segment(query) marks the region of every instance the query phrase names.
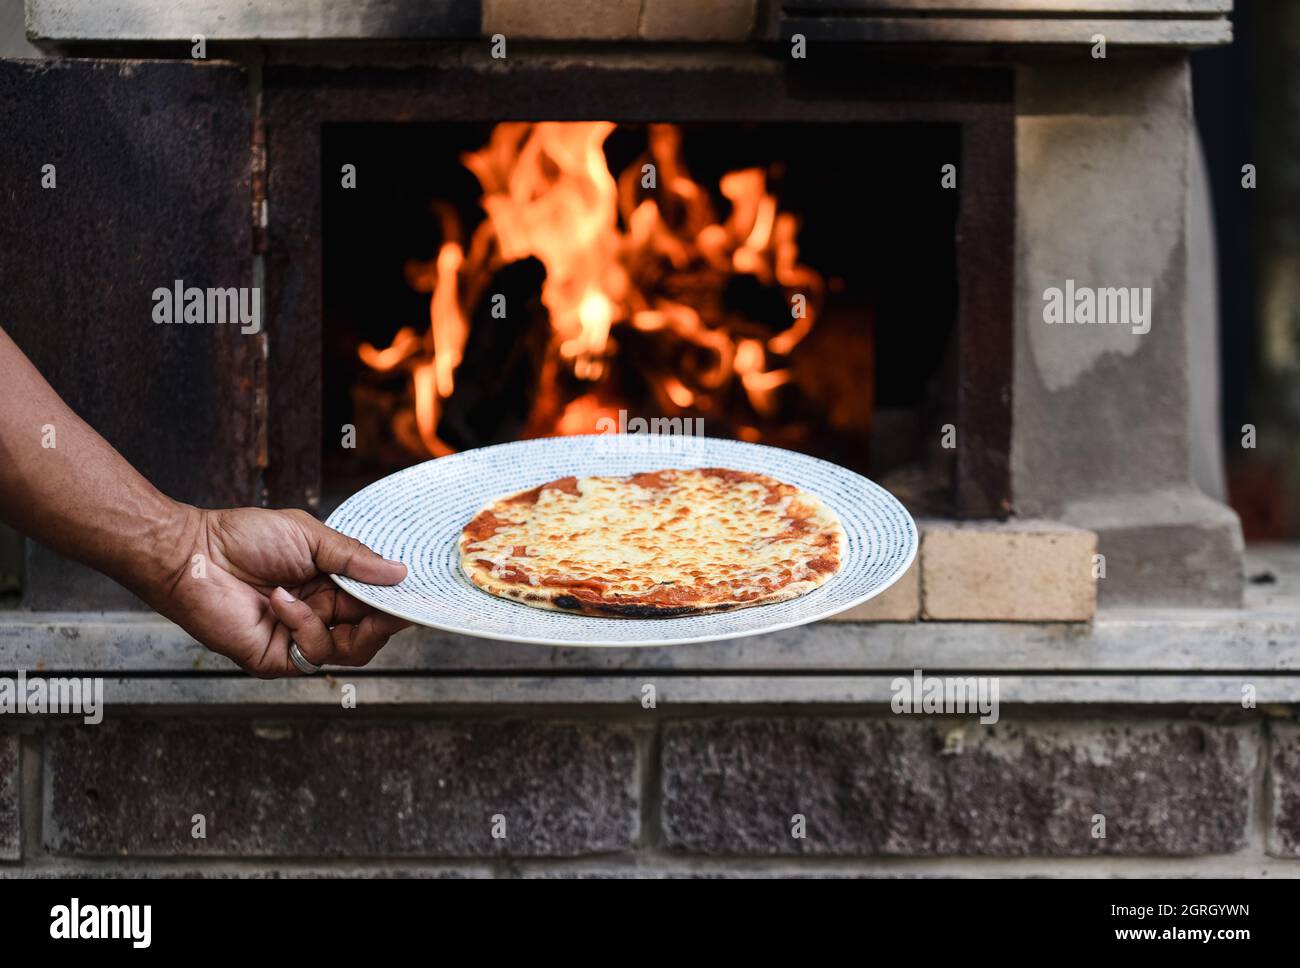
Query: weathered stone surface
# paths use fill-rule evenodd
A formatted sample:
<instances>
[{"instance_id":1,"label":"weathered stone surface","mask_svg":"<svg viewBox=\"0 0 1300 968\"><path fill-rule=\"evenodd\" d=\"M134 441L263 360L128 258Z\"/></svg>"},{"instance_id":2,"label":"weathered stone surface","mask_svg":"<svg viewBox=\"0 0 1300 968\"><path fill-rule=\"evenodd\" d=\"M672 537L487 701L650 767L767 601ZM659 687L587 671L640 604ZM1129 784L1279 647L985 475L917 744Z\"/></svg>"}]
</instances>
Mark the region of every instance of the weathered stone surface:
<instances>
[{"instance_id":1,"label":"weathered stone surface","mask_svg":"<svg viewBox=\"0 0 1300 968\"><path fill-rule=\"evenodd\" d=\"M20 777L19 772L18 738L13 735L0 734L0 859L18 859L21 855L21 836L19 806Z\"/></svg>"},{"instance_id":2,"label":"weathered stone surface","mask_svg":"<svg viewBox=\"0 0 1300 968\"><path fill-rule=\"evenodd\" d=\"M603 40L636 38L642 0L482 0L482 30L485 35L502 34L509 38L546 39L596 39Z\"/></svg>"},{"instance_id":3,"label":"weathered stone surface","mask_svg":"<svg viewBox=\"0 0 1300 968\"><path fill-rule=\"evenodd\" d=\"M1093 532L1046 522L1014 520L1005 522L933 522L923 526L920 555L922 613L926 619L1009 621L1087 621L1093 617L1096 601L1096 582L1092 574L1092 557L1096 551L1096 538Z\"/></svg>"},{"instance_id":4,"label":"weathered stone surface","mask_svg":"<svg viewBox=\"0 0 1300 968\"><path fill-rule=\"evenodd\" d=\"M1109 566L1123 558L1125 578L1109 577L1098 589L1104 603L1238 605L1241 597L1240 531L1234 514L1208 499L1193 500L1191 421L1193 371L1190 362L1187 216L1193 122L1187 58L1153 52L1099 69L1089 57L1072 64L1025 64L1017 69L1016 301L1012 460L1013 504L1019 515L1063 520L1096 532ZM1071 280L1080 288L1133 287L1150 290L1149 332L1132 325L1050 325L1044 321L1044 293Z\"/></svg>"},{"instance_id":5,"label":"weathered stone surface","mask_svg":"<svg viewBox=\"0 0 1300 968\"><path fill-rule=\"evenodd\" d=\"M711 0L707 4L695 0L644 0L640 17L640 36L645 39L655 40L672 39L698 42L709 41L743 41L749 38L754 29L757 4L756 0Z\"/></svg>"},{"instance_id":6,"label":"weathered stone surface","mask_svg":"<svg viewBox=\"0 0 1300 968\"><path fill-rule=\"evenodd\" d=\"M911 567L896 583L881 594L863 604L833 616L831 620L842 621L908 622L917 620L920 609L920 561L914 561Z\"/></svg>"},{"instance_id":7,"label":"weathered stone surface","mask_svg":"<svg viewBox=\"0 0 1300 968\"><path fill-rule=\"evenodd\" d=\"M28 42L25 30L25 3L20 0L4 0L0 5L0 58L6 59L29 58L39 58L43 55L38 48Z\"/></svg>"},{"instance_id":8,"label":"weathered stone surface","mask_svg":"<svg viewBox=\"0 0 1300 968\"><path fill-rule=\"evenodd\" d=\"M167 0L132 0L126 3L82 3L63 0L27 3L27 27L33 37L42 41L183 41L188 44L196 33L210 41L248 41L260 43L279 41L345 41L357 39L429 39L476 36L480 24L479 0L428 1L419 0L276 0L272 3L213 0L188 4ZM18 34L23 34L23 3L18 1Z\"/></svg>"},{"instance_id":9,"label":"weathered stone surface","mask_svg":"<svg viewBox=\"0 0 1300 968\"><path fill-rule=\"evenodd\" d=\"M346 857L527 855L570 855L627 849L639 835L635 745L629 731L609 725L512 721L299 722L263 727L245 720L169 721L126 720L53 731L47 739L45 845L54 852L84 854ZM199 841L190 836L195 813L206 816L207 838ZM505 839L492 838L493 816L505 816Z\"/></svg>"},{"instance_id":10,"label":"weathered stone surface","mask_svg":"<svg viewBox=\"0 0 1300 968\"><path fill-rule=\"evenodd\" d=\"M0 222L0 288L5 300L4 328L70 407L164 493L204 507L254 502L258 492L254 373L261 355L259 337L230 324L160 325L153 320L153 292L182 280L185 287L252 288L249 166L250 105L244 68L219 62L97 61L0 61L0 131L6 135L0 165L6 215ZM135 598L107 578L31 542L26 561L25 604L33 609L104 610L143 607Z\"/></svg>"},{"instance_id":11,"label":"weathered stone surface","mask_svg":"<svg viewBox=\"0 0 1300 968\"><path fill-rule=\"evenodd\" d=\"M1267 851L1274 856L1291 858L1300 856L1300 724L1274 722L1270 723L1271 749L1270 778L1271 783L1270 808L1267 837Z\"/></svg>"},{"instance_id":12,"label":"weathered stone surface","mask_svg":"<svg viewBox=\"0 0 1300 968\"><path fill-rule=\"evenodd\" d=\"M55 867L41 867L28 864L0 868L0 880L11 878L33 879L156 880L182 879L187 880L286 880L309 879L386 880L485 879L493 875L490 867L372 865L344 860L331 862L332 866L295 865L291 862L211 861L198 863L191 867L179 867L171 863L154 863L147 860L126 858L119 862L65 863Z\"/></svg>"},{"instance_id":13,"label":"weathered stone surface","mask_svg":"<svg viewBox=\"0 0 1300 968\"><path fill-rule=\"evenodd\" d=\"M1250 806L1250 783L1260 744L1257 726L1211 725L1182 720L1067 721L985 725L949 717L926 720L900 717L850 720L818 719L703 720L666 725L662 750L662 844L669 849L715 855L989 855L993 856L1194 855L1235 851L1245 845ZM793 816L806 817L806 839L792 837ZM1097 814L1105 816L1105 839L1092 836Z\"/></svg>"},{"instance_id":14,"label":"weathered stone surface","mask_svg":"<svg viewBox=\"0 0 1300 968\"><path fill-rule=\"evenodd\" d=\"M1240 607L1243 593L1243 542L1238 516L1229 508L1189 487L1141 494L1111 494L1071 503L1061 515L1061 521L1085 525L1097 533L1098 549L1105 557L1108 577L1098 583L1098 594L1104 605L1139 606Z\"/></svg>"},{"instance_id":15,"label":"weathered stone surface","mask_svg":"<svg viewBox=\"0 0 1300 968\"><path fill-rule=\"evenodd\" d=\"M827 4L820 11L813 5L786 3L777 23L782 37L801 32L811 40L853 41L867 43L1042 45L1055 44L1087 49L1096 33L1104 33L1109 46L1130 45L1148 47L1203 47L1231 42L1232 26L1227 17L1169 17L1149 3L1129 3L1130 8L1150 16L1122 17L1062 16L1063 2L1032 4L1023 0L983 4L969 0L946 5L966 15L943 17L942 5L932 0L870 4L858 0L851 4ZM1076 4L1076 10L1095 14L1108 5L1102 0ZM863 7L893 8L890 16L871 16ZM846 15L816 16L837 6L844 6ZM1121 3L1110 3L1116 10L1125 6ZM1186 12L1186 8L1173 7L1173 12ZM1042 12L1053 14L1045 17L1033 15ZM986 15L976 15L982 6Z\"/></svg>"}]
</instances>

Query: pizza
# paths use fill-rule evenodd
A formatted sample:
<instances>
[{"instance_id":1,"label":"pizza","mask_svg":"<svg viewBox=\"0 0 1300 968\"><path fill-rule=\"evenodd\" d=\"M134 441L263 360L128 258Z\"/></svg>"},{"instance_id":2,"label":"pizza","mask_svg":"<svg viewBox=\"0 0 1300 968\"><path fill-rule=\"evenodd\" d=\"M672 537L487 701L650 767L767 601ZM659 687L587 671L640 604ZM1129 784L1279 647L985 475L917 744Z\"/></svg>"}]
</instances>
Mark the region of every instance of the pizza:
<instances>
[{"instance_id":1,"label":"pizza","mask_svg":"<svg viewBox=\"0 0 1300 968\"><path fill-rule=\"evenodd\" d=\"M536 607L594 615L639 618L675 617L750 607L794 598L812 591L838 573L844 556L844 533L836 515L819 498L763 474L721 468L647 471L627 476L566 477L493 501L463 527L460 542L461 567L471 582L488 593Z\"/></svg>"}]
</instances>

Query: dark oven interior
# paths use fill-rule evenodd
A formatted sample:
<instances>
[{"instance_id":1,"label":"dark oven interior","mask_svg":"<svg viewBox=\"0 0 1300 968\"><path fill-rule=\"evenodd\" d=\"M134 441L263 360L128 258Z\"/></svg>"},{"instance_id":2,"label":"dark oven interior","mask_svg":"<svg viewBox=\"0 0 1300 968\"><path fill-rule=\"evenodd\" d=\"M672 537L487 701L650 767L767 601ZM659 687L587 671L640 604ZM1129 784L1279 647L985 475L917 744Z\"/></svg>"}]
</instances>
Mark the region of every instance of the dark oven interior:
<instances>
[{"instance_id":1,"label":"dark oven interior","mask_svg":"<svg viewBox=\"0 0 1300 968\"><path fill-rule=\"evenodd\" d=\"M841 65L810 72L601 70L576 65L493 71L400 72L339 87L328 72L278 67L265 75L270 213L267 276L270 311L270 500L328 507L359 485L407 464L452 452L525 437L654 427L755 441L804 451L873 474L921 512L995 517L1007 507L1014 158L1009 79L999 71L861 72ZM674 114L648 113L645 91Z\"/></svg>"},{"instance_id":2,"label":"dark oven interior","mask_svg":"<svg viewBox=\"0 0 1300 968\"><path fill-rule=\"evenodd\" d=\"M941 177L942 166L960 161L960 129L955 124L631 123L571 122L326 124L322 135L323 445L324 498L417 460L522 437L593 432L612 426L691 430L789 447L879 475L943 461L927 461L920 427L955 420L943 370L955 353L957 191ZM353 446L341 446L345 427L355 428Z\"/></svg>"}]
</instances>

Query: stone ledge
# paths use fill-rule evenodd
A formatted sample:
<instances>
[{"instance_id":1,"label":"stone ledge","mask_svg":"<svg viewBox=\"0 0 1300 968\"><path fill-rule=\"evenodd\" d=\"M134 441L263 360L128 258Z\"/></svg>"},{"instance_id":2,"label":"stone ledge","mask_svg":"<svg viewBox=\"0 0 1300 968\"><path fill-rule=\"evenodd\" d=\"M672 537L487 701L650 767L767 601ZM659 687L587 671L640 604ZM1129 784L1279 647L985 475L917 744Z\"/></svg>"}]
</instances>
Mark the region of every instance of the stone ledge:
<instances>
[{"instance_id":1,"label":"stone ledge","mask_svg":"<svg viewBox=\"0 0 1300 968\"><path fill-rule=\"evenodd\" d=\"M1052 45L1073 46L1087 53L1096 34L1103 35L1109 45L1143 47L1202 47L1226 44L1232 41L1232 24L1226 17L1189 19L1135 18L1036 18L1031 16L935 17L819 17L814 15L785 18L780 24L780 37L787 39L800 32L811 41L827 43L852 41L862 43L984 44L1041 46Z\"/></svg>"},{"instance_id":2,"label":"stone ledge","mask_svg":"<svg viewBox=\"0 0 1300 968\"><path fill-rule=\"evenodd\" d=\"M1245 674L1271 676L1300 673L1300 611L1289 606L1245 609L1100 610L1093 623L918 622L869 624L829 621L754 637L684 646L636 649L570 649L473 639L421 627L400 632L360 674L367 676L441 673L527 676L566 674L717 673L778 675L785 672L838 674L927 669L1093 674ZM131 613L13 613L0 617L0 676L20 671L53 675L71 672L115 677L165 674L178 679L218 676L245 678L234 664L197 644L181 629L156 616ZM248 678L250 688L268 684Z\"/></svg>"},{"instance_id":3,"label":"stone ledge","mask_svg":"<svg viewBox=\"0 0 1300 968\"><path fill-rule=\"evenodd\" d=\"M658 709L754 707L773 704L815 707L889 706L897 677L913 675L913 668L899 669L884 675L686 675L645 670L640 674L555 676L403 676L350 674L341 670L329 677L262 681L243 676L173 678L152 676L106 680L104 698L108 718L134 708L194 711L209 707L278 710L299 708L322 712L340 712L343 684L355 685L357 709L416 707L505 711L511 708L613 707L640 714L643 686L654 684ZM998 681L1000 703L1018 706L1081 706L1118 705L1165 708L1192 704L1242 709L1243 686L1251 685L1257 705L1300 703L1300 675L1282 676L1244 673L1235 675L1024 675L992 673ZM947 667L927 666L921 671L930 672Z\"/></svg>"},{"instance_id":4,"label":"stone ledge","mask_svg":"<svg viewBox=\"0 0 1300 968\"><path fill-rule=\"evenodd\" d=\"M783 15L779 4L771 4L764 24L758 23L756 0L498 0L438 4L423 0L280 0L273 4L251 4L243 0L209 0L203 4L179 5L170 0L27 0L28 28L36 42L184 40L199 32L213 41L338 41L380 39L469 39L480 33L548 39L675 39L728 42L804 33L810 40L926 43L1087 44L1094 31L1104 33L1110 43L1176 47L1224 43L1232 39L1228 0L1089 3L1063 9L1060 3L1010 3L1005 0L968 0L960 5L963 17L950 17L917 0L801 0L797 15Z\"/></svg>"},{"instance_id":5,"label":"stone ledge","mask_svg":"<svg viewBox=\"0 0 1300 968\"><path fill-rule=\"evenodd\" d=\"M1260 580L1248 584L1245 608L1101 608L1092 623L1025 623L951 622L883 623L825 622L747 638L667 648L621 649L571 649L474 639L416 626L398 634L363 672L364 676L443 673L511 676L524 681L534 672L548 676L720 673L777 677L786 671L827 675L906 672L912 669L1101 676L1117 681L1135 676L1190 680L1200 676L1263 677L1278 681L1300 674L1300 547L1288 545L1248 549L1246 572ZM0 676L22 669L32 673L76 672L109 676L166 675L179 682L218 674L239 682L251 702L282 687L243 677L231 662L201 647L182 630L158 616L138 613L37 613L13 610L0 612Z\"/></svg>"}]
</instances>

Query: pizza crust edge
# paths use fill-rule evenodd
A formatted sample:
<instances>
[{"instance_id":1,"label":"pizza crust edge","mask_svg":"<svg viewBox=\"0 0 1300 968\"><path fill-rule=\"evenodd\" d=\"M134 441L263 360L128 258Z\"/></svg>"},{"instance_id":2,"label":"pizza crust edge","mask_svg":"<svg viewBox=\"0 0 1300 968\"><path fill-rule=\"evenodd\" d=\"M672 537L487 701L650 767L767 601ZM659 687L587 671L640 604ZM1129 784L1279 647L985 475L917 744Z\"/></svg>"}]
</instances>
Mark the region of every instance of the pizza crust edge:
<instances>
[{"instance_id":1,"label":"pizza crust edge","mask_svg":"<svg viewBox=\"0 0 1300 968\"><path fill-rule=\"evenodd\" d=\"M468 571L467 575L472 583L489 594L523 603L529 606L549 610L602 617L637 618L670 618L737 610L789 600L809 593L839 573L834 572L821 582L803 580L791 583L767 595L736 602L720 602L709 605L668 606L649 604L602 603L598 605L585 602L560 589L540 589L529 586L525 587L497 580L476 571Z\"/></svg>"}]
</instances>

